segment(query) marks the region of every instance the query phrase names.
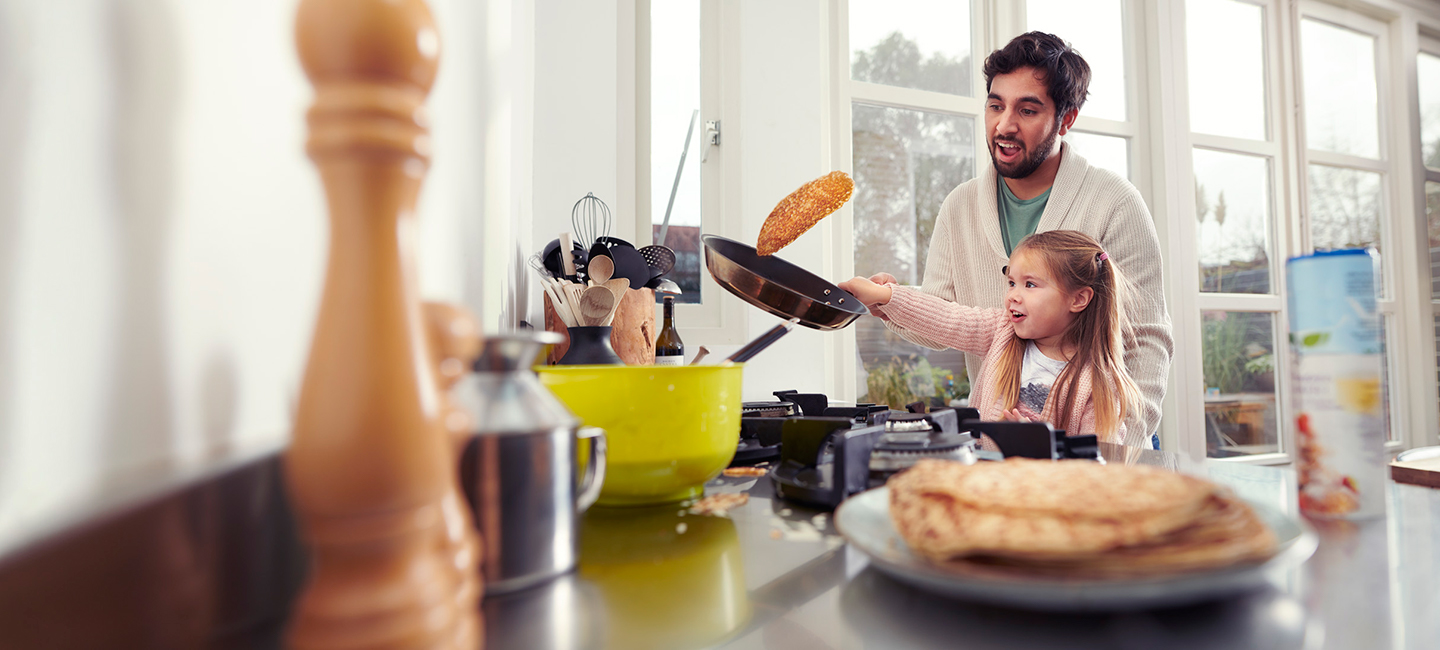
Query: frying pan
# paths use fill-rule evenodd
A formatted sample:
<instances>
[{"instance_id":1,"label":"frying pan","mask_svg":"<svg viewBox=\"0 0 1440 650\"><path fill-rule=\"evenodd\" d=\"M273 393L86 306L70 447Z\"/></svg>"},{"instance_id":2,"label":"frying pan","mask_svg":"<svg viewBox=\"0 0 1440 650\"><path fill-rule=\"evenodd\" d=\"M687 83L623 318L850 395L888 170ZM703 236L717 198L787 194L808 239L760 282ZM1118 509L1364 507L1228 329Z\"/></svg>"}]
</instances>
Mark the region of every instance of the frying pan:
<instances>
[{"instance_id":1,"label":"frying pan","mask_svg":"<svg viewBox=\"0 0 1440 650\"><path fill-rule=\"evenodd\" d=\"M702 237L707 268L717 283L746 302L783 318L798 318L801 325L815 329L828 331L842 329L866 313L867 309L854 296L823 279L776 256L760 256L752 246L718 236L706 235Z\"/></svg>"}]
</instances>

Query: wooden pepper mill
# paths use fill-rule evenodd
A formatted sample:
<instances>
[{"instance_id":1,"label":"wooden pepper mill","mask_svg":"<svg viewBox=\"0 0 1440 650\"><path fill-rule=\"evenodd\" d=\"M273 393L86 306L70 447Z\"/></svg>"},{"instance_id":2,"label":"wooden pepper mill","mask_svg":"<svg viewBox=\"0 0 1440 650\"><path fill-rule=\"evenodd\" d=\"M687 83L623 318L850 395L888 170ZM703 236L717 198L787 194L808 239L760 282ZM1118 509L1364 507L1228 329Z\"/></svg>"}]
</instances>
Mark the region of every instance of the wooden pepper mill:
<instances>
[{"instance_id":1,"label":"wooden pepper mill","mask_svg":"<svg viewBox=\"0 0 1440 650\"><path fill-rule=\"evenodd\" d=\"M301 0L296 20L300 60L316 91L307 150L319 169L330 208L330 247L324 292L298 405L294 435L285 459L289 492L312 555L311 576L292 613L287 643L293 648L474 648L479 646L478 592L456 546L474 548L474 532L458 502L455 454L442 426L435 375L427 351L413 258L414 204L429 158L424 102L435 78L439 45L432 17L423 0Z\"/></svg>"}]
</instances>

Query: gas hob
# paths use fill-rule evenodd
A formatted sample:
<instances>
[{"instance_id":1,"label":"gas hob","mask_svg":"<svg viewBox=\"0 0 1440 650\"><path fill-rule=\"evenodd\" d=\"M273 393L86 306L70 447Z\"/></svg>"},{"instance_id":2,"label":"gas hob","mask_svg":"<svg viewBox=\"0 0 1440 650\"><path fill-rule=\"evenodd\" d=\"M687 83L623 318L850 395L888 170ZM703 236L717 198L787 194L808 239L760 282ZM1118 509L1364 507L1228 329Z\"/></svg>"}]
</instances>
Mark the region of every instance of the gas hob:
<instances>
[{"instance_id":1,"label":"gas hob","mask_svg":"<svg viewBox=\"0 0 1440 650\"><path fill-rule=\"evenodd\" d=\"M974 408L926 408L922 403L909 404L906 411L894 411L883 405L864 404L833 406L825 395L792 391L776 391L776 402L748 402L744 404L739 447L732 465L751 465L776 460L768 476L779 498L831 509L853 494L884 484L889 477L928 457L968 463L1003 460L1007 456L1058 459L1099 457L1095 436L1068 436L1045 423L984 422ZM989 437L1001 451L985 451L980 448L981 435Z\"/></svg>"}]
</instances>

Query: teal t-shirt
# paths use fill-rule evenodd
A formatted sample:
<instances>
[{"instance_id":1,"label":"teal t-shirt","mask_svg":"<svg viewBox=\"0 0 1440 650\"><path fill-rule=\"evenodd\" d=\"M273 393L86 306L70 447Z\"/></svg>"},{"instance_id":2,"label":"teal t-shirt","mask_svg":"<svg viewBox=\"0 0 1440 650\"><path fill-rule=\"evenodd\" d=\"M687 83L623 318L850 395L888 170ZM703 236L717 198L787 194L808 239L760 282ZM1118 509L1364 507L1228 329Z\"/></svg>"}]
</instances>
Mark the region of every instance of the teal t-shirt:
<instances>
[{"instance_id":1,"label":"teal t-shirt","mask_svg":"<svg viewBox=\"0 0 1440 650\"><path fill-rule=\"evenodd\" d=\"M1011 254L1016 244L1025 237L1035 232L1052 188L1047 188L1042 194L1027 200L1020 200L1011 192L1002 178L997 177L999 201L1000 222L1003 240L1007 256Z\"/></svg>"}]
</instances>

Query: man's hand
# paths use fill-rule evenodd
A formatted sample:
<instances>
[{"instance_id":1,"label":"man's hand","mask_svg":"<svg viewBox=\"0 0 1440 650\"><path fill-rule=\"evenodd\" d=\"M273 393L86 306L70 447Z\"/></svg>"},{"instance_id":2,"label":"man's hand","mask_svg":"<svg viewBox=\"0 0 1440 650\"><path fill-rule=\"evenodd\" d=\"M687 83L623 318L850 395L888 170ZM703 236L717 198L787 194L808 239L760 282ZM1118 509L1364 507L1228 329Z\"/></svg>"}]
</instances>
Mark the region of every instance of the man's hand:
<instances>
[{"instance_id":1,"label":"man's hand","mask_svg":"<svg viewBox=\"0 0 1440 650\"><path fill-rule=\"evenodd\" d=\"M894 277L883 273L877 275L870 279L856 277L839 284L839 288L852 294L866 306L883 305L889 302L893 292L891 287L877 283L874 278L889 278L888 282L894 282Z\"/></svg>"}]
</instances>

